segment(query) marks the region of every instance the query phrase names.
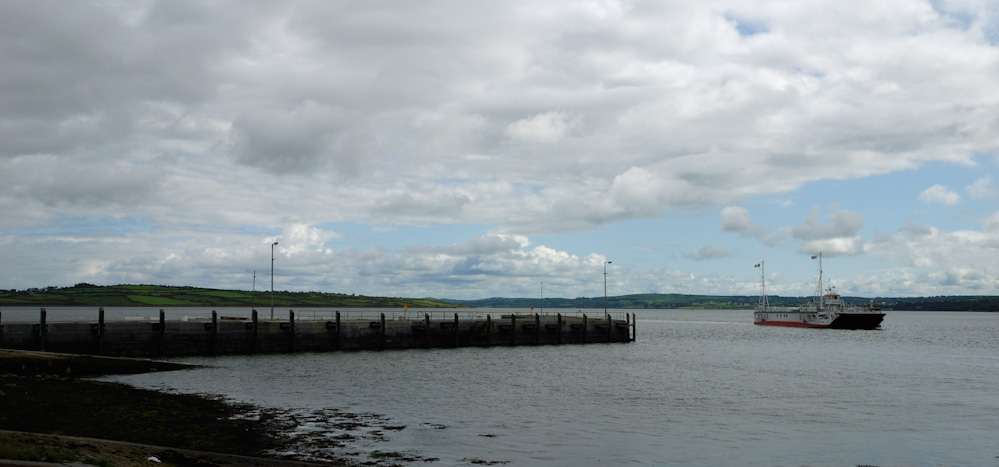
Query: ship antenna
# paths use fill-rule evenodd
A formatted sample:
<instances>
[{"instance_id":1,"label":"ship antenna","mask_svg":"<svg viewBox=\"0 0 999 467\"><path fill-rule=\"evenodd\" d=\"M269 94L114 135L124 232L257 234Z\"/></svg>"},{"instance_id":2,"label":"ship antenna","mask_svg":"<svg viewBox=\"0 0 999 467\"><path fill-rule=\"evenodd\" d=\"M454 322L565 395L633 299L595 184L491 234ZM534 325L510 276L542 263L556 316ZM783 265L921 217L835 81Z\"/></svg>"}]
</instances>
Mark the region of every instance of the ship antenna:
<instances>
[{"instance_id":1,"label":"ship antenna","mask_svg":"<svg viewBox=\"0 0 999 467\"><path fill-rule=\"evenodd\" d=\"M817 256L818 260L818 278L817 291L818 307L820 311L824 311L824 298L822 276L822 253L821 250Z\"/></svg>"},{"instance_id":2,"label":"ship antenna","mask_svg":"<svg viewBox=\"0 0 999 467\"><path fill-rule=\"evenodd\" d=\"M767 312L769 306L765 286L765 262L761 261L759 264L761 271L761 291L760 298L758 304L762 311Z\"/></svg>"}]
</instances>

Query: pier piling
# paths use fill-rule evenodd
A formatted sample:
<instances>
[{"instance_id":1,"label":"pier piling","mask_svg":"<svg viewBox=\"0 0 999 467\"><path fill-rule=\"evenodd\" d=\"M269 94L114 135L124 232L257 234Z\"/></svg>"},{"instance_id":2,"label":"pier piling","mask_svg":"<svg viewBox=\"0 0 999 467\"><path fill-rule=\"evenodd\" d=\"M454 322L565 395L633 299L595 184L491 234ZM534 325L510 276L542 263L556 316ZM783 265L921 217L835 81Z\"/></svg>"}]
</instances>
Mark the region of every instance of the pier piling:
<instances>
[{"instance_id":1,"label":"pier piling","mask_svg":"<svg viewBox=\"0 0 999 467\"><path fill-rule=\"evenodd\" d=\"M99 354L103 352L105 334L104 336L105 326L105 311L102 306L99 310L99 314L97 330L97 345Z\"/></svg>"},{"instance_id":2,"label":"pier piling","mask_svg":"<svg viewBox=\"0 0 999 467\"><path fill-rule=\"evenodd\" d=\"M45 308L40 309L39 339L39 348L42 352L46 350L47 330L47 325L46 320L47 316L47 312Z\"/></svg>"},{"instance_id":3,"label":"pier piling","mask_svg":"<svg viewBox=\"0 0 999 467\"><path fill-rule=\"evenodd\" d=\"M336 311L335 314L336 319L335 338L334 350L340 350L341 346L340 341L341 343L341 315L339 311Z\"/></svg>"},{"instance_id":4,"label":"pier piling","mask_svg":"<svg viewBox=\"0 0 999 467\"><path fill-rule=\"evenodd\" d=\"M258 333L259 324L258 321L258 311L254 309L251 314L252 324L252 335L250 349L250 353L257 353Z\"/></svg>"},{"instance_id":5,"label":"pier piling","mask_svg":"<svg viewBox=\"0 0 999 467\"><path fill-rule=\"evenodd\" d=\"M386 322L384 313L380 313L379 341L379 350L384 350L386 343Z\"/></svg>"},{"instance_id":6,"label":"pier piling","mask_svg":"<svg viewBox=\"0 0 999 467\"><path fill-rule=\"evenodd\" d=\"M289 310L289 351L294 352L296 349L296 337L295 326L296 328L295 314L293 310Z\"/></svg>"},{"instance_id":7,"label":"pier piling","mask_svg":"<svg viewBox=\"0 0 999 467\"><path fill-rule=\"evenodd\" d=\"M490 338L492 331L492 324L491 315L487 313L486 318L485 343L485 346L488 347L490 346Z\"/></svg>"},{"instance_id":8,"label":"pier piling","mask_svg":"<svg viewBox=\"0 0 999 467\"><path fill-rule=\"evenodd\" d=\"M159 311L159 318L157 327L156 348L156 355L162 355L165 337L165 312L162 308Z\"/></svg>"}]
</instances>

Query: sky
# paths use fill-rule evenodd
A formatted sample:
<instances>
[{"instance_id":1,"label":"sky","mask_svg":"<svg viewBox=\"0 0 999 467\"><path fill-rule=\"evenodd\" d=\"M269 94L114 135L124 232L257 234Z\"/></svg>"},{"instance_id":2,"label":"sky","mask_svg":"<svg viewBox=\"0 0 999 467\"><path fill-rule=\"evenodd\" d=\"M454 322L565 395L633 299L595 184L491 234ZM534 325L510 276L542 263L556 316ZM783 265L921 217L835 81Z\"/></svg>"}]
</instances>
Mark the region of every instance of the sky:
<instances>
[{"instance_id":1,"label":"sky","mask_svg":"<svg viewBox=\"0 0 999 467\"><path fill-rule=\"evenodd\" d=\"M816 289L819 251L826 284L849 296L884 297L999 294L999 2L993 0L757 1L464 1L41 0L0 2L0 289L74 285L159 284L260 291L274 289L388 296L469 299L496 297L599 297L641 293L757 295L764 277L769 294L807 296Z\"/></svg>"}]
</instances>

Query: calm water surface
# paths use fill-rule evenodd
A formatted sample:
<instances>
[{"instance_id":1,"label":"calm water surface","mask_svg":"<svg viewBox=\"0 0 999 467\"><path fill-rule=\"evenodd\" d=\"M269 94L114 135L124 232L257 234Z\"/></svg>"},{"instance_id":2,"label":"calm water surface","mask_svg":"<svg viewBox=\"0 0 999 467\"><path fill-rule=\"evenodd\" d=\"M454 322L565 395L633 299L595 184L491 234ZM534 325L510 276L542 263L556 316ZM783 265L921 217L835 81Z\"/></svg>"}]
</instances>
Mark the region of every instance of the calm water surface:
<instances>
[{"instance_id":1,"label":"calm water surface","mask_svg":"<svg viewBox=\"0 0 999 467\"><path fill-rule=\"evenodd\" d=\"M890 312L880 331L815 330L753 326L749 311L640 311L637 342L632 344L454 349L186 358L211 368L112 378L135 385L171 391L220 394L235 400L301 413L299 434L344 433L343 427L324 425L306 415L318 413L365 414L379 425L335 453L365 460L375 451L407 453L423 458L411 465L477 465L483 462L505 462L509 465L758 465L999 466L999 313Z\"/></svg>"}]
</instances>

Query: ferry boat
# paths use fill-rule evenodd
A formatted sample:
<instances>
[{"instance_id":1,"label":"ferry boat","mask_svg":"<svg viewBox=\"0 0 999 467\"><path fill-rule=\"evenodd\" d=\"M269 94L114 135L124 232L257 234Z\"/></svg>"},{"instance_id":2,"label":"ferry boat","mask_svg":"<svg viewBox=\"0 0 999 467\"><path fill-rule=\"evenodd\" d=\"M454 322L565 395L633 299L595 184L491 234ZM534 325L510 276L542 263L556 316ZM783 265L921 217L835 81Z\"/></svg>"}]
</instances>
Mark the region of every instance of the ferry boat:
<instances>
[{"instance_id":1,"label":"ferry boat","mask_svg":"<svg viewBox=\"0 0 999 467\"><path fill-rule=\"evenodd\" d=\"M756 266L761 268L761 296L754 313L754 324L774 326L843 329L861 329L865 330L878 329L885 315L872 303L869 307L847 306L833 286L824 290L822 279L822 252L811 258L819 260L819 271L816 297L808 304L797 307L781 308L773 308L769 306L765 289L764 266L763 261Z\"/></svg>"}]
</instances>

